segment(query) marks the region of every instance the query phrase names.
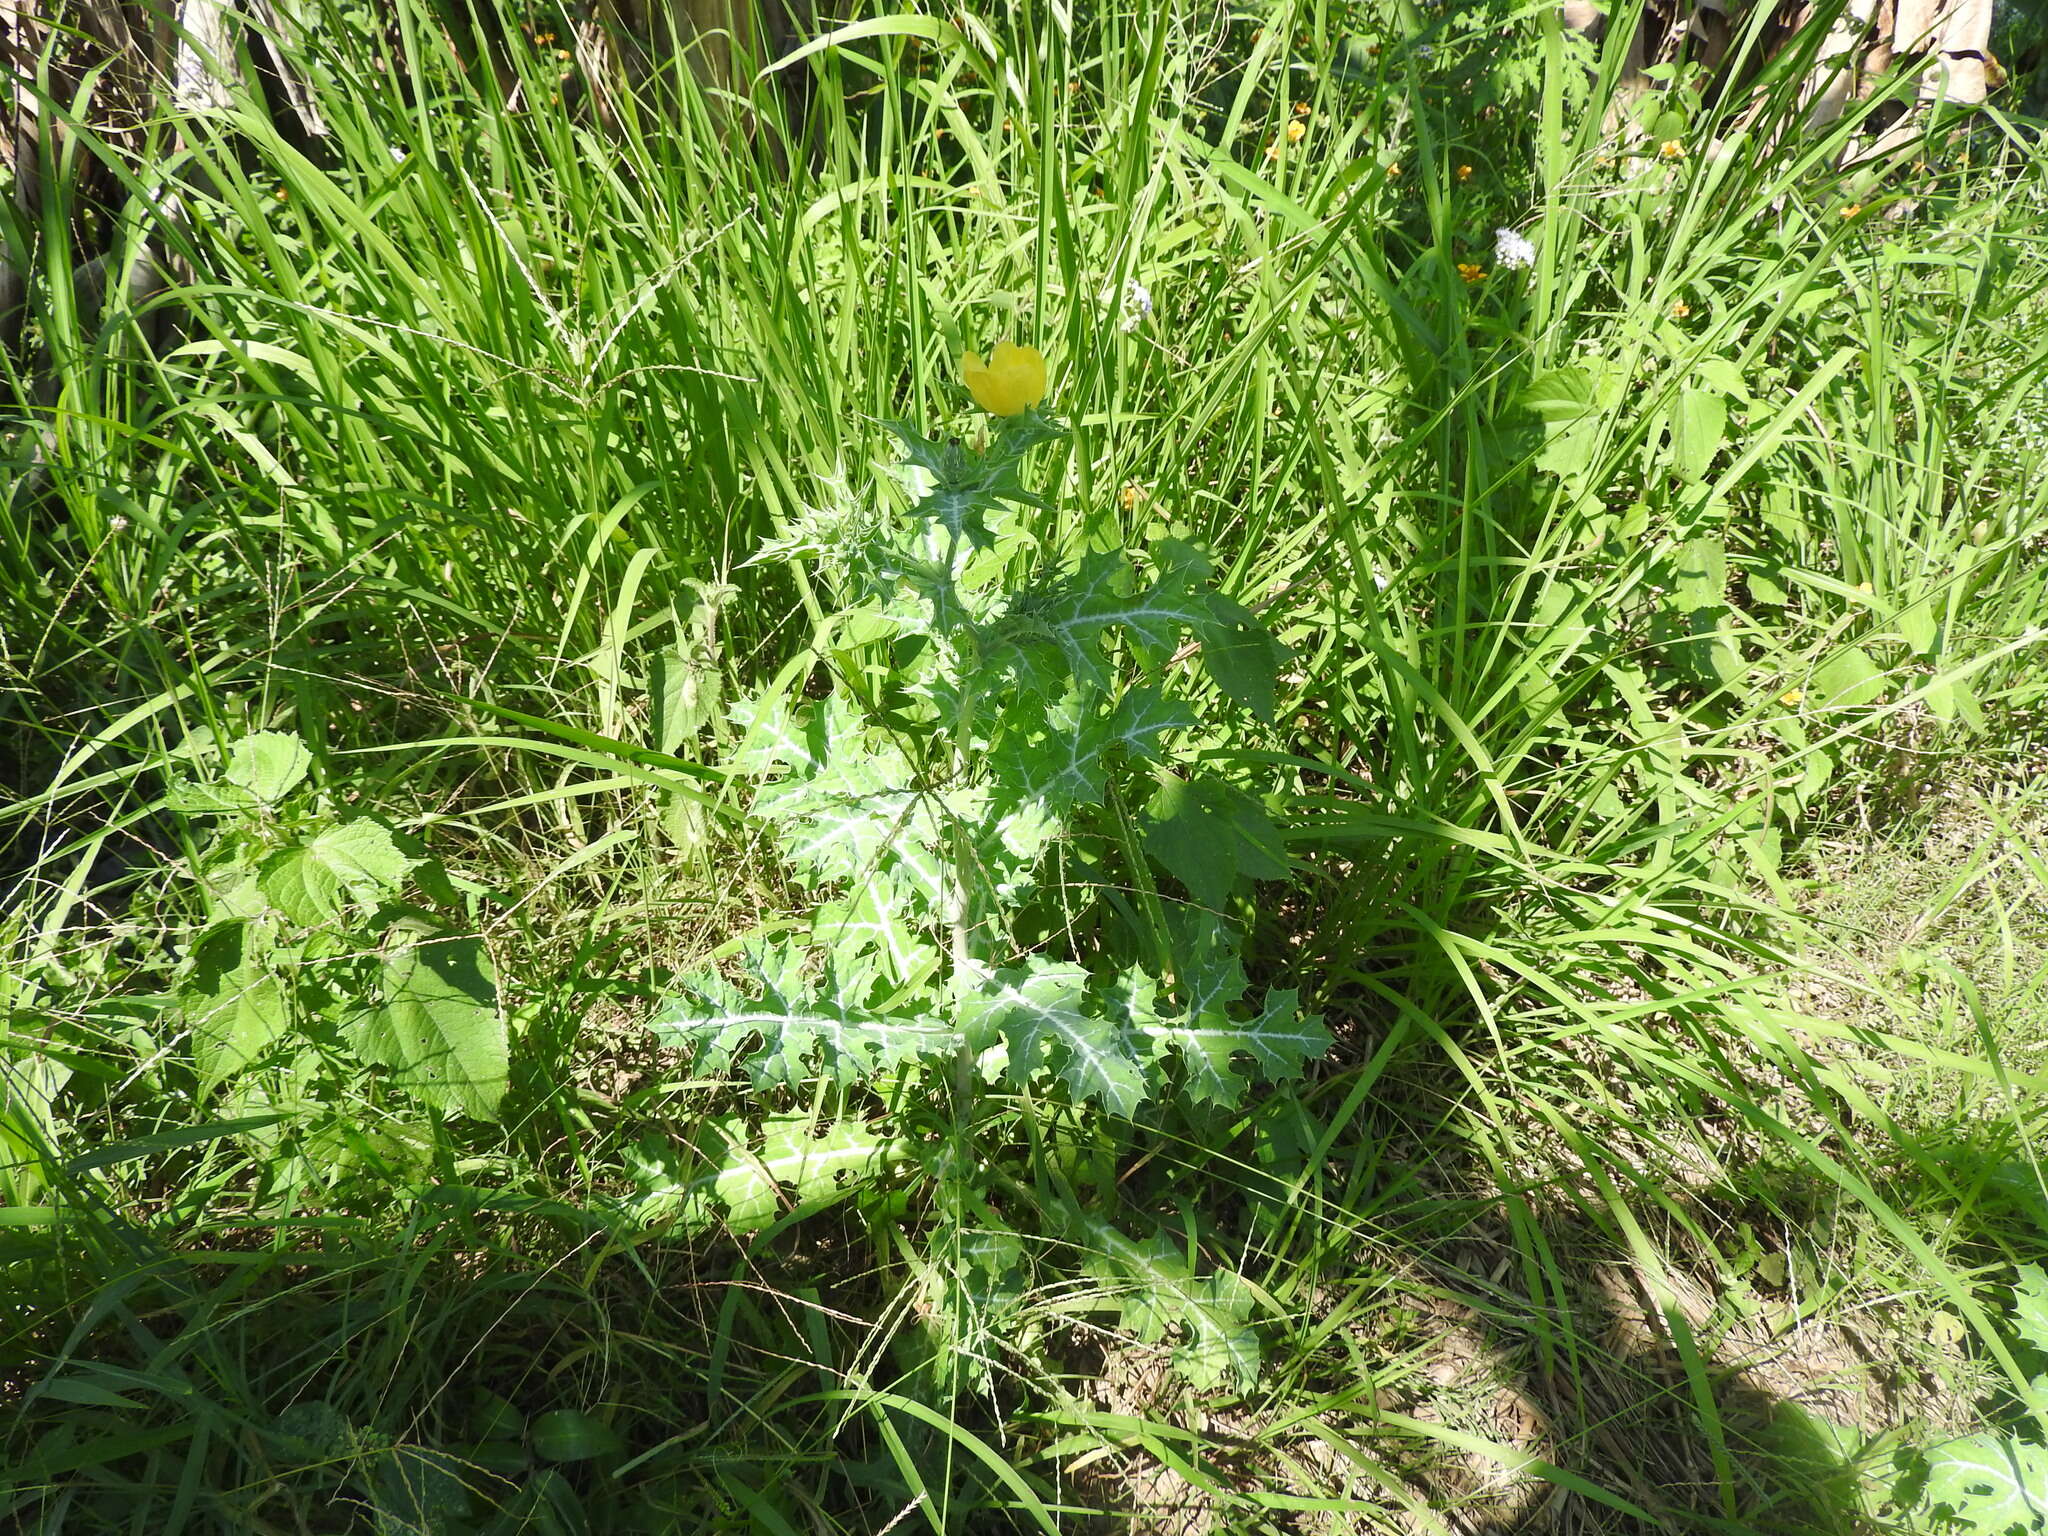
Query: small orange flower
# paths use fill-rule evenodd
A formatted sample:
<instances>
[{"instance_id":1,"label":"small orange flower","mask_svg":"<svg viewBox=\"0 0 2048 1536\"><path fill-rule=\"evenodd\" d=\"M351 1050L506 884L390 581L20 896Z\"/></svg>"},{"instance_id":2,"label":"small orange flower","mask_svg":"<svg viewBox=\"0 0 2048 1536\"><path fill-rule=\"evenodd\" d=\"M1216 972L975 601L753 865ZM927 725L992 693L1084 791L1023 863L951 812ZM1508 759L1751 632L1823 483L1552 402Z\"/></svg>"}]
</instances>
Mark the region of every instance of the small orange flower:
<instances>
[{"instance_id":1,"label":"small orange flower","mask_svg":"<svg viewBox=\"0 0 2048 1536\"><path fill-rule=\"evenodd\" d=\"M1475 285L1484 281L1487 275L1485 268L1478 263L1457 263L1458 274L1467 285Z\"/></svg>"},{"instance_id":2,"label":"small orange flower","mask_svg":"<svg viewBox=\"0 0 2048 1536\"><path fill-rule=\"evenodd\" d=\"M1387 166L1385 174L1388 180L1398 179L1401 174L1401 166L1399 162L1395 162Z\"/></svg>"},{"instance_id":3,"label":"small orange flower","mask_svg":"<svg viewBox=\"0 0 2048 1536\"><path fill-rule=\"evenodd\" d=\"M1862 205L1858 203L1842 205L1838 215L1844 220L1852 219L1862 211Z\"/></svg>"},{"instance_id":4,"label":"small orange flower","mask_svg":"<svg viewBox=\"0 0 2048 1536\"><path fill-rule=\"evenodd\" d=\"M1685 158L1686 149L1681 140L1672 139L1664 141L1661 145L1659 151L1659 156L1666 160L1676 161Z\"/></svg>"},{"instance_id":5,"label":"small orange flower","mask_svg":"<svg viewBox=\"0 0 2048 1536\"><path fill-rule=\"evenodd\" d=\"M287 201L289 196L288 191L285 187L281 186L274 191L274 197L277 201L282 202Z\"/></svg>"},{"instance_id":6,"label":"small orange flower","mask_svg":"<svg viewBox=\"0 0 2048 1536\"><path fill-rule=\"evenodd\" d=\"M1121 489L1119 498L1122 508L1127 512L1136 510L1138 506L1149 499L1148 494L1137 484L1127 482Z\"/></svg>"},{"instance_id":7,"label":"small orange flower","mask_svg":"<svg viewBox=\"0 0 2048 1536\"><path fill-rule=\"evenodd\" d=\"M1474 167L1469 164L1461 164L1456 167L1455 176L1460 183L1468 181L1474 173Z\"/></svg>"},{"instance_id":8,"label":"small orange flower","mask_svg":"<svg viewBox=\"0 0 2048 1536\"><path fill-rule=\"evenodd\" d=\"M1293 112L1296 117L1307 117L1311 111L1308 102L1295 102L1293 108Z\"/></svg>"},{"instance_id":9,"label":"small orange flower","mask_svg":"<svg viewBox=\"0 0 2048 1536\"><path fill-rule=\"evenodd\" d=\"M1297 119L1286 124L1285 135L1287 142L1291 144L1298 143L1304 138L1307 130L1305 124Z\"/></svg>"},{"instance_id":10,"label":"small orange flower","mask_svg":"<svg viewBox=\"0 0 2048 1536\"><path fill-rule=\"evenodd\" d=\"M1688 303L1682 300L1672 302L1669 313L1673 319L1682 320L1688 317L1692 311Z\"/></svg>"}]
</instances>

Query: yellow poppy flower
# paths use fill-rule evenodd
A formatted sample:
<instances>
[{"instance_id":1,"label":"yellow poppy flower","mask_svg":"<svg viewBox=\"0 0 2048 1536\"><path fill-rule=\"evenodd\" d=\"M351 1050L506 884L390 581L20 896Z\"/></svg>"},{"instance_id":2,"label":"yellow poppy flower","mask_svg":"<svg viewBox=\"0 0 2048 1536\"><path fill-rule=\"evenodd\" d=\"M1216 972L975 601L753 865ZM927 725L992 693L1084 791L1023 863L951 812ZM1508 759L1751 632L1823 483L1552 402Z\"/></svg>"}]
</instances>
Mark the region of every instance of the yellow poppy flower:
<instances>
[{"instance_id":1,"label":"yellow poppy flower","mask_svg":"<svg viewBox=\"0 0 2048 1536\"><path fill-rule=\"evenodd\" d=\"M1475 285L1485 280L1486 272L1482 265L1474 263L1461 263L1455 264L1459 275L1467 285Z\"/></svg>"},{"instance_id":2,"label":"yellow poppy flower","mask_svg":"<svg viewBox=\"0 0 2048 1536\"><path fill-rule=\"evenodd\" d=\"M1780 702L1788 706L1796 707L1802 703L1804 698L1804 690L1796 686L1785 691L1780 697Z\"/></svg>"},{"instance_id":3,"label":"yellow poppy flower","mask_svg":"<svg viewBox=\"0 0 2048 1536\"><path fill-rule=\"evenodd\" d=\"M1660 147L1659 154L1661 158L1668 160L1679 160L1685 158L1686 148L1682 141L1675 139L1664 141Z\"/></svg>"},{"instance_id":4,"label":"yellow poppy flower","mask_svg":"<svg viewBox=\"0 0 2048 1536\"><path fill-rule=\"evenodd\" d=\"M1307 130L1305 124L1300 121L1296 120L1288 123L1285 129L1285 136L1288 143L1299 143L1305 136Z\"/></svg>"},{"instance_id":5,"label":"yellow poppy flower","mask_svg":"<svg viewBox=\"0 0 2048 1536\"><path fill-rule=\"evenodd\" d=\"M1456 169L1456 179L1460 182L1468 181L1474 173L1474 168L1469 164L1460 164Z\"/></svg>"},{"instance_id":6,"label":"yellow poppy flower","mask_svg":"<svg viewBox=\"0 0 2048 1536\"><path fill-rule=\"evenodd\" d=\"M1035 348L1004 341L995 346L986 364L979 353L971 350L962 355L961 368L964 382L977 403L992 414L1004 417L1019 414L1038 404L1046 391L1046 368L1044 358Z\"/></svg>"},{"instance_id":7,"label":"yellow poppy flower","mask_svg":"<svg viewBox=\"0 0 2048 1536\"><path fill-rule=\"evenodd\" d=\"M1687 318L1691 312L1689 304L1682 300L1677 300L1672 303L1669 311L1672 318L1681 320Z\"/></svg>"}]
</instances>

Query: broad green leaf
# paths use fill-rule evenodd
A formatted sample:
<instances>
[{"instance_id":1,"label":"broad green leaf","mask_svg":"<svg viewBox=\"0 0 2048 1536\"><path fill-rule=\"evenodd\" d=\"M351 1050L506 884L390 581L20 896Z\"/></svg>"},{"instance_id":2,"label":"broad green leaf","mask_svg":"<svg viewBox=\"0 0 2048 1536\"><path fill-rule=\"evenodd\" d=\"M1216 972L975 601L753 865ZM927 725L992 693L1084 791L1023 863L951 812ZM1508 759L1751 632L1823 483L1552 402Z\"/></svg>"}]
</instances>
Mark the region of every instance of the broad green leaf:
<instances>
[{"instance_id":1,"label":"broad green leaf","mask_svg":"<svg viewBox=\"0 0 2048 1536\"><path fill-rule=\"evenodd\" d=\"M429 1447L401 1444L378 1456L373 1482L374 1508L379 1536L453 1536L461 1527L451 1522L466 1520L471 1511L469 1484L476 1474L472 1468L453 1454Z\"/></svg>"},{"instance_id":2,"label":"broad green leaf","mask_svg":"<svg viewBox=\"0 0 2048 1536\"><path fill-rule=\"evenodd\" d=\"M275 805L303 781L310 767L310 753L301 739L291 733L266 731L252 734L236 742L231 749L229 764L223 776L226 782L245 789L265 803Z\"/></svg>"},{"instance_id":3,"label":"broad green leaf","mask_svg":"<svg viewBox=\"0 0 2048 1536\"><path fill-rule=\"evenodd\" d=\"M1727 402L1720 393L1687 385L1681 389L1671 409L1671 455L1674 471L1689 484L1704 480L1724 440L1727 416Z\"/></svg>"},{"instance_id":4,"label":"broad green leaf","mask_svg":"<svg viewBox=\"0 0 2048 1536\"><path fill-rule=\"evenodd\" d=\"M531 1422L530 1443L535 1454L543 1460L564 1463L599 1458L616 1454L625 1448L625 1441L611 1426L593 1415L575 1409L556 1409L539 1415Z\"/></svg>"},{"instance_id":5,"label":"broad green leaf","mask_svg":"<svg viewBox=\"0 0 2048 1536\"><path fill-rule=\"evenodd\" d=\"M1225 783L1205 777L1189 779L1162 773L1155 793L1147 806L1143 830L1146 851L1172 874L1198 903L1213 910L1221 909L1240 880L1280 880L1289 874L1283 838L1257 801Z\"/></svg>"},{"instance_id":6,"label":"broad green leaf","mask_svg":"<svg viewBox=\"0 0 2048 1536\"><path fill-rule=\"evenodd\" d=\"M391 1080L441 1110L484 1118L494 1114L508 1084L508 1039L488 956L480 939L462 938L410 942L385 960L380 983L382 1005L348 1027L351 1043L361 1057L391 1069Z\"/></svg>"},{"instance_id":7,"label":"broad green leaf","mask_svg":"<svg viewBox=\"0 0 2048 1536\"><path fill-rule=\"evenodd\" d=\"M1694 372L1703 385L1724 397L1729 402L1747 405L1753 401L1748 381L1734 360L1720 357L1706 357L1698 360L1694 367Z\"/></svg>"},{"instance_id":8,"label":"broad green leaf","mask_svg":"<svg viewBox=\"0 0 2048 1536\"><path fill-rule=\"evenodd\" d=\"M472 1439L485 1441L522 1439L526 1432L527 1418L510 1400L487 1388L479 1388L472 1394L469 1433Z\"/></svg>"},{"instance_id":9,"label":"broad green leaf","mask_svg":"<svg viewBox=\"0 0 2048 1536\"><path fill-rule=\"evenodd\" d=\"M1986 722L1974 691L1967 681L1958 679L1934 678L1925 683L1922 695L1932 713L1943 722L1961 721L1972 732L1981 733L1986 729Z\"/></svg>"},{"instance_id":10,"label":"broad green leaf","mask_svg":"<svg viewBox=\"0 0 2048 1536\"><path fill-rule=\"evenodd\" d=\"M1217 592L1208 594L1209 622L1201 627L1203 667L1225 696L1251 711L1261 721L1272 722L1275 713L1277 672L1286 655L1284 647L1250 610Z\"/></svg>"},{"instance_id":11,"label":"broad green leaf","mask_svg":"<svg viewBox=\"0 0 2048 1536\"><path fill-rule=\"evenodd\" d=\"M1680 551L1675 574L1673 604L1681 613L1725 606L1727 583L1727 556L1724 542L1716 535L1703 535L1689 540Z\"/></svg>"},{"instance_id":12,"label":"broad green leaf","mask_svg":"<svg viewBox=\"0 0 2048 1536\"><path fill-rule=\"evenodd\" d=\"M1941 643L1942 627L1938 605L1926 597L1903 604L1894 616L1900 635L1911 649L1920 656L1932 657Z\"/></svg>"},{"instance_id":13,"label":"broad green leaf","mask_svg":"<svg viewBox=\"0 0 2048 1536\"><path fill-rule=\"evenodd\" d=\"M289 1005L278 982L260 961L246 921L234 921L212 928L194 947L192 972L178 989L179 1010L189 1025L192 1053L203 1091L207 1092L260 1058L290 1031Z\"/></svg>"},{"instance_id":14,"label":"broad green leaf","mask_svg":"<svg viewBox=\"0 0 2048 1536\"><path fill-rule=\"evenodd\" d=\"M416 861L400 850L391 831L371 818L359 818L323 829L305 847L306 855L361 901L370 904L401 889Z\"/></svg>"},{"instance_id":15,"label":"broad green leaf","mask_svg":"<svg viewBox=\"0 0 2048 1536\"><path fill-rule=\"evenodd\" d=\"M270 905L294 922L306 926L325 926L337 920L344 896L371 907L398 891L417 861L400 850L391 832L373 819L361 818L322 829L309 842L277 851L263 862L257 885Z\"/></svg>"},{"instance_id":16,"label":"broad green leaf","mask_svg":"<svg viewBox=\"0 0 2048 1536\"><path fill-rule=\"evenodd\" d=\"M703 647L676 645L664 649L651 658L649 675L650 727L653 744L659 751L672 755L714 718L719 705L723 679L714 655Z\"/></svg>"},{"instance_id":17,"label":"broad green leaf","mask_svg":"<svg viewBox=\"0 0 2048 1536\"><path fill-rule=\"evenodd\" d=\"M350 1454L356 1444L354 1427L348 1417L332 1404L323 1400L309 1399L289 1404L277 1417L271 1431L292 1455L310 1462L335 1460Z\"/></svg>"},{"instance_id":18,"label":"broad green leaf","mask_svg":"<svg viewBox=\"0 0 2048 1536\"><path fill-rule=\"evenodd\" d=\"M1773 558L1750 566L1745 573L1745 583L1751 601L1760 606L1784 608L1790 600L1790 587L1785 567Z\"/></svg>"},{"instance_id":19,"label":"broad green leaf","mask_svg":"<svg viewBox=\"0 0 2048 1536\"><path fill-rule=\"evenodd\" d=\"M312 855L306 846L292 846L279 851L266 858L258 874L257 886L269 905L292 922L309 928L333 923L340 909L341 884L331 869Z\"/></svg>"},{"instance_id":20,"label":"broad green leaf","mask_svg":"<svg viewBox=\"0 0 2048 1536\"><path fill-rule=\"evenodd\" d=\"M255 794L239 785L222 782L173 780L166 790L165 803L170 810L189 815L208 815L244 813L255 809L263 803Z\"/></svg>"},{"instance_id":21,"label":"broad green leaf","mask_svg":"<svg viewBox=\"0 0 2048 1536\"><path fill-rule=\"evenodd\" d=\"M1517 397L1517 404L1541 420L1546 442L1537 459L1537 467L1572 480L1590 470L1606 438L1608 407L1618 402L1621 381L1617 372L1604 363L1579 363L1549 370L1528 381Z\"/></svg>"},{"instance_id":22,"label":"broad green leaf","mask_svg":"<svg viewBox=\"0 0 2048 1536\"><path fill-rule=\"evenodd\" d=\"M1806 699L1809 706L1817 708L1858 708L1874 703L1885 693L1886 677L1859 646L1851 644L1838 648L1814 670Z\"/></svg>"}]
</instances>

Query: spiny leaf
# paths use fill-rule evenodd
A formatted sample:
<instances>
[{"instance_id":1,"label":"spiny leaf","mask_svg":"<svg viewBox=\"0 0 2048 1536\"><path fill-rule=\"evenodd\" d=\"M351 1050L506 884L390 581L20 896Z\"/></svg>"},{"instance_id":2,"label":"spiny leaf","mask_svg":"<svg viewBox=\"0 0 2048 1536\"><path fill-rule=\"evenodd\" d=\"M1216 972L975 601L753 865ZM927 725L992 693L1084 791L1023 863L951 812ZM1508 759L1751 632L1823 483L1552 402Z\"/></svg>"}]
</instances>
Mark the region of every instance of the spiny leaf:
<instances>
[{"instance_id":1,"label":"spiny leaf","mask_svg":"<svg viewBox=\"0 0 2048 1536\"><path fill-rule=\"evenodd\" d=\"M1027 801L1038 801L1055 814L1104 801L1110 768L1118 758L1156 758L1163 735L1193 727L1196 722L1191 710L1148 687L1130 690L1107 715L1090 714L1081 695L1074 694L1042 713L1034 726L1010 731L991 757L991 767L1000 780Z\"/></svg>"},{"instance_id":2,"label":"spiny leaf","mask_svg":"<svg viewBox=\"0 0 2048 1536\"><path fill-rule=\"evenodd\" d=\"M705 1129L702 1152L691 1158L674 1147L644 1143L628 1156L640 1193L635 1209L645 1219L673 1215L691 1227L720 1220L737 1232L757 1231L776 1220L790 1204L818 1206L843 1196L863 1181L879 1175L902 1154L900 1143L849 1121L832 1121L820 1135L809 1116L770 1116L756 1139L742 1121L717 1121Z\"/></svg>"},{"instance_id":3,"label":"spiny leaf","mask_svg":"<svg viewBox=\"0 0 2048 1536\"><path fill-rule=\"evenodd\" d=\"M777 693L735 701L728 717L743 734L730 759L734 772L756 778L766 778L784 769L813 770L826 756L826 740L822 721L809 711L793 710L788 699Z\"/></svg>"},{"instance_id":4,"label":"spiny leaf","mask_svg":"<svg viewBox=\"0 0 2048 1536\"><path fill-rule=\"evenodd\" d=\"M1331 1038L1317 1016L1300 1014L1296 991L1272 989L1251 1019L1235 1019L1211 998L1209 1007L1198 1003L1184 1012L1163 1014L1149 1008L1150 998L1127 977L1123 989L1134 1033L1148 1041L1157 1060L1176 1055L1182 1064L1184 1090L1194 1102L1233 1106L1240 1103L1252 1077L1274 1082L1299 1078L1307 1061L1321 1057L1330 1048ZM1254 1070L1251 1078L1238 1071L1234 1063L1240 1054L1248 1057Z\"/></svg>"},{"instance_id":5,"label":"spiny leaf","mask_svg":"<svg viewBox=\"0 0 2048 1536\"><path fill-rule=\"evenodd\" d=\"M2014 1332L2038 1355L2048 1358L2048 1273L2041 1265L2028 1264L2019 1266L2017 1283L2013 1298L2011 1319Z\"/></svg>"},{"instance_id":6,"label":"spiny leaf","mask_svg":"<svg viewBox=\"0 0 2048 1536\"><path fill-rule=\"evenodd\" d=\"M1174 1244L1160 1233L1149 1243L1136 1242L1109 1221L1087 1212L1068 1212L1069 1237L1091 1258L1089 1271L1119 1288L1125 1324L1145 1340L1161 1338L1168 1328L1178 1328L1184 1338L1172 1357L1177 1371L1199 1390L1214 1391L1230 1385L1245 1390L1256 1382L1261 1353L1257 1335L1250 1323L1252 1292L1240 1276L1225 1272L1198 1279Z\"/></svg>"},{"instance_id":7,"label":"spiny leaf","mask_svg":"<svg viewBox=\"0 0 2048 1536\"><path fill-rule=\"evenodd\" d=\"M1930 1512L1942 1513L1977 1536L2004 1536L2048 1530L2048 1448L1996 1433L1985 1433L1946 1443L1927 1453L1923 1497Z\"/></svg>"},{"instance_id":8,"label":"spiny leaf","mask_svg":"<svg viewBox=\"0 0 2048 1536\"><path fill-rule=\"evenodd\" d=\"M985 1043L999 1038L1007 1042L1010 1074L1019 1083L1028 1081L1041 1067L1048 1067L1065 1083L1076 1101L1094 1100L1113 1113L1128 1117L1149 1094L1145 1077L1120 1022L1107 1016L1088 995L1088 973L1080 965L1055 963L1034 957L1026 967L998 972L988 993L974 1000L967 1013L967 1033L970 1043Z\"/></svg>"},{"instance_id":9,"label":"spiny leaf","mask_svg":"<svg viewBox=\"0 0 2048 1536\"><path fill-rule=\"evenodd\" d=\"M1211 618L1207 592L1200 589L1186 570L1177 568L1149 587L1135 586L1129 561L1117 554L1100 552L1087 556L1073 573L1046 578L1018 593L996 638L1025 650L1048 646L1059 654L1072 676L1084 685L1106 691L1111 681L1102 647L1104 639L1116 631L1144 657L1155 660L1168 654L1184 634L1198 630Z\"/></svg>"},{"instance_id":10,"label":"spiny leaf","mask_svg":"<svg viewBox=\"0 0 2048 1536\"><path fill-rule=\"evenodd\" d=\"M846 1085L911 1061L946 1054L957 1048L961 1034L927 1014L877 1015L865 1007L874 984L871 970L861 965L842 970L829 966L814 987L803 978L806 950L800 945L755 945L748 948L744 962L754 997L713 973L696 978L650 1022L650 1029L665 1042L696 1050L703 1067L740 1069L759 1085L790 1085L818 1070Z\"/></svg>"}]
</instances>

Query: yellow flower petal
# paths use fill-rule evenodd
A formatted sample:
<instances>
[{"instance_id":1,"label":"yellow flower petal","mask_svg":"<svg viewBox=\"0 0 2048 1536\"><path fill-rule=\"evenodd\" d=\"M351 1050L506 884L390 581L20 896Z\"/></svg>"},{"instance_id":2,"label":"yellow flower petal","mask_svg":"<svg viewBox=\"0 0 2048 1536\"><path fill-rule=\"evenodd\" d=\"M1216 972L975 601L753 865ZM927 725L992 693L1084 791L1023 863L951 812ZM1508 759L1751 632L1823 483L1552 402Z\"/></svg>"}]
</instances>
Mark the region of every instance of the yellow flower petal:
<instances>
[{"instance_id":1,"label":"yellow flower petal","mask_svg":"<svg viewBox=\"0 0 2048 1536\"><path fill-rule=\"evenodd\" d=\"M1034 348L1005 341L997 344L986 364L978 352L968 351L961 358L962 379L978 404L993 415L1004 416L1016 415L1037 405L1046 393L1046 370L1043 356Z\"/></svg>"}]
</instances>

